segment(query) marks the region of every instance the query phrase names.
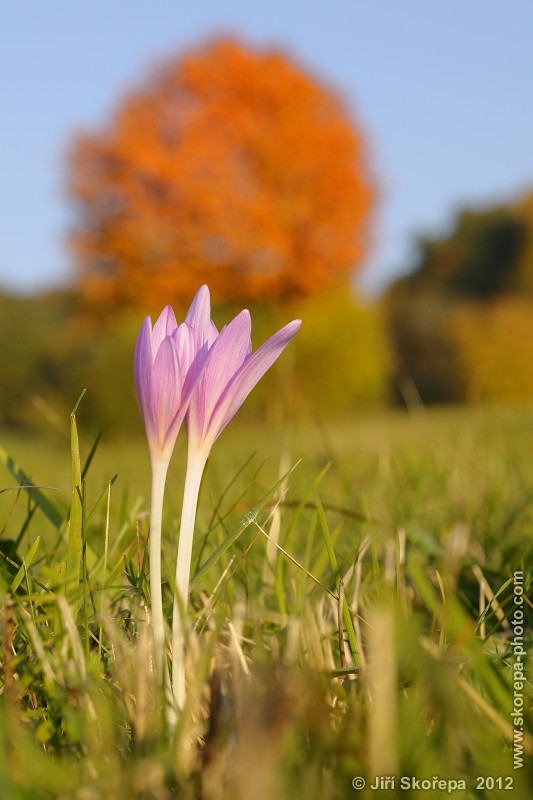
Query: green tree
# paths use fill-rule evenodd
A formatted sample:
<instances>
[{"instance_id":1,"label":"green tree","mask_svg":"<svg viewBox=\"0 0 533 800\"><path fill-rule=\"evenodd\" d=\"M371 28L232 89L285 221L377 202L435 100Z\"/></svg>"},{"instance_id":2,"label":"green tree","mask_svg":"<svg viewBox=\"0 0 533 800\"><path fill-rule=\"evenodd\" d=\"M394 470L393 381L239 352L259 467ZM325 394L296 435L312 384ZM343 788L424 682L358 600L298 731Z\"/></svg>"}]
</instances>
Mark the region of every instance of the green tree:
<instances>
[{"instance_id":1,"label":"green tree","mask_svg":"<svg viewBox=\"0 0 533 800\"><path fill-rule=\"evenodd\" d=\"M512 342L511 331L524 330L524 323L514 324L514 314L524 319L524 303L530 307L533 316L533 193L509 205L483 209L465 209L458 214L450 233L442 238L421 237L418 242L418 254L412 273L393 284L387 295L388 326L393 345L396 383L398 387L410 385L424 402L454 401L474 397L523 395L524 382L515 368L514 379L510 377L501 342ZM495 325L504 326L510 332L499 335L493 347L487 347L486 342ZM492 306L498 303L499 313L493 313ZM490 380L478 377L490 374ZM518 296L520 304L513 302Z\"/></svg>"},{"instance_id":2,"label":"green tree","mask_svg":"<svg viewBox=\"0 0 533 800\"><path fill-rule=\"evenodd\" d=\"M444 238L421 238L418 243L419 252L415 269L405 283L416 288L422 286L438 293L475 298L487 299L513 289L517 282L528 234L528 221L520 216L514 207L498 207L486 210L464 210L457 216L452 232Z\"/></svg>"}]
</instances>

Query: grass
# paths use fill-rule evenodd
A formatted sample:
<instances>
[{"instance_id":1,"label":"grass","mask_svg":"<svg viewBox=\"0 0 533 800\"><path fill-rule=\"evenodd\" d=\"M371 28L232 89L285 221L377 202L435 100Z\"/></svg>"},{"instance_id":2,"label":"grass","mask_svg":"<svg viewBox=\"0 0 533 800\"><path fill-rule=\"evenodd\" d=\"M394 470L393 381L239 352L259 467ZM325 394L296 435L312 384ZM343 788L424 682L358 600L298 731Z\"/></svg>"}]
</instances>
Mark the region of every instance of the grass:
<instances>
[{"instance_id":1,"label":"grass","mask_svg":"<svg viewBox=\"0 0 533 800\"><path fill-rule=\"evenodd\" d=\"M197 522L188 636L188 702L176 727L170 727L151 671L147 552L149 469L145 441L101 439L81 481L93 440L83 433L83 401L79 410L80 466L68 430L38 440L4 432L0 444L25 472L17 481L56 489L1 491L0 504L1 595L0 798L129 798L319 798L420 796L413 779L456 781L454 797L528 797L532 780L533 727L531 682L513 684L519 659L513 657L514 597L523 588L525 673L531 675L531 596L533 536L533 409L477 408L433 411L413 418L397 413L359 416L329 424L303 423L290 429L235 421L214 448L204 479ZM184 463L183 441L171 467L164 524L165 611L170 615ZM513 742L513 699L523 698L523 767L514 769L520 743ZM398 775L395 789L368 789L377 776ZM2 467L2 489L18 486L11 472ZM431 786L422 796L441 797L451 789ZM365 778L368 788L356 792L352 779ZM293 468L273 494L270 489Z\"/></svg>"}]
</instances>

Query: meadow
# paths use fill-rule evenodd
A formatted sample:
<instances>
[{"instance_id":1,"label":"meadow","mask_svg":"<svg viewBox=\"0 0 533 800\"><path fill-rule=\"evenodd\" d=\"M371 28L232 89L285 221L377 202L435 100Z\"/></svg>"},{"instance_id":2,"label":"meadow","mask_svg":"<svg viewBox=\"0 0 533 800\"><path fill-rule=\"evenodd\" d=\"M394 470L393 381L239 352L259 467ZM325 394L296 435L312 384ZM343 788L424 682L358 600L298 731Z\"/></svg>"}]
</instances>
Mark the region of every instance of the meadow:
<instances>
[{"instance_id":1,"label":"meadow","mask_svg":"<svg viewBox=\"0 0 533 800\"><path fill-rule=\"evenodd\" d=\"M263 423L235 420L214 447L203 480L194 546L187 654L187 705L175 724L170 724L151 667L147 550L150 474L146 444L142 436L94 439L83 431L83 399L76 417L41 435L0 433L1 618L0 797L9 800L44 798L148 798L255 798L453 797L528 798L533 779L533 728L531 671L533 512L533 408L475 407L406 412L359 412L330 422L303 417L293 408L289 419L277 408ZM185 455L181 436L170 470L163 528L164 602L170 618ZM77 574L68 572L75 524L82 541Z\"/></svg>"}]
</instances>

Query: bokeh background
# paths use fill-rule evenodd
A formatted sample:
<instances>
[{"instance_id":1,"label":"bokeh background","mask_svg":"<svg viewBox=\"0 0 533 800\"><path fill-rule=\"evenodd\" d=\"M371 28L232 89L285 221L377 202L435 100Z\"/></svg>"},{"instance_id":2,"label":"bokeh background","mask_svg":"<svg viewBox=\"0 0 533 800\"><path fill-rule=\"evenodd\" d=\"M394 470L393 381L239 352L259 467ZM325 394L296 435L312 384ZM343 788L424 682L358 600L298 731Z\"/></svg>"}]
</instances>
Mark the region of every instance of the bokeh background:
<instances>
[{"instance_id":1,"label":"bokeh background","mask_svg":"<svg viewBox=\"0 0 533 800\"><path fill-rule=\"evenodd\" d=\"M14 429L44 429L64 418L84 387L88 390L81 409L84 425L124 434L141 431L132 377L132 350L141 319L171 301L181 314L202 282L211 285L215 320L222 324L245 305L252 309L256 346L290 317L305 321L294 345L246 405L249 416L274 412L284 402L315 418L357 413L361 409L396 405L415 412L431 403L530 402L533 395L533 114L530 98L533 58L530 40L533 10L525 0L511 5L451 2L445 4L332 2L328 4L218 2L137 4L96 0L88 6L59 0L52 5L17 4L3 10L0 53L2 81L0 260L0 425Z\"/></svg>"}]
</instances>

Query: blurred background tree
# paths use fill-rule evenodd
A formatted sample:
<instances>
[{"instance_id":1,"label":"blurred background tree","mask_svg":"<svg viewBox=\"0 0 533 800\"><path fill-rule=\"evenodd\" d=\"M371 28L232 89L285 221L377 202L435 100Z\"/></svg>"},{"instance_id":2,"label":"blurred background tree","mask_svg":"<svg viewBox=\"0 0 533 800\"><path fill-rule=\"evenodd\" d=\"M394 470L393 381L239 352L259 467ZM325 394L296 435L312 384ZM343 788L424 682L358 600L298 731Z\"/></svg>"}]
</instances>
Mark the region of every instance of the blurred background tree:
<instances>
[{"instance_id":1,"label":"blurred background tree","mask_svg":"<svg viewBox=\"0 0 533 800\"><path fill-rule=\"evenodd\" d=\"M279 51L260 51L230 39L219 39L164 64L121 100L106 130L77 135L70 154L68 188L78 214L71 238L82 296L101 310L129 306L153 309L187 299L201 283L208 283L217 302L238 299L276 301L317 293L333 287L346 288L367 250L370 215L376 195L368 168L363 137L338 96Z\"/></svg>"},{"instance_id":2,"label":"blurred background tree","mask_svg":"<svg viewBox=\"0 0 533 800\"><path fill-rule=\"evenodd\" d=\"M523 266L524 247L527 240L530 221L523 217L515 207L505 206L480 210L463 209L457 216L451 232L442 238L420 238L418 242L418 258L413 273L402 283L414 289L424 289L443 295L476 298L485 300L511 290L517 285L517 277Z\"/></svg>"},{"instance_id":3,"label":"blurred background tree","mask_svg":"<svg viewBox=\"0 0 533 800\"><path fill-rule=\"evenodd\" d=\"M446 236L420 237L411 273L393 284L383 299L362 300L353 295L353 279L365 256L376 195L363 136L337 95L279 51L261 51L228 38L215 40L157 67L142 85L124 95L105 130L75 137L67 164L68 185L77 218L70 238L77 261L72 287L31 297L15 297L0 293L0 342L4 355L0 378L0 425L15 427L48 426L51 418L64 419L84 387L88 390L81 409L84 425L113 433L141 431L132 373L132 351L142 317L171 302L180 318L201 282L211 285L215 322L223 325L246 304L252 312L255 347L289 319L300 316L305 322L294 344L253 394L246 406L249 415L279 412L296 397L299 410L326 416L396 399L408 404L533 397L533 193L496 207L460 210Z\"/></svg>"},{"instance_id":4,"label":"blurred background tree","mask_svg":"<svg viewBox=\"0 0 533 800\"><path fill-rule=\"evenodd\" d=\"M417 265L412 273L393 284L387 295L389 328L395 354L396 380L399 394L405 382L415 388L422 402L433 402L530 397L533 393L533 350L529 344L533 339L533 193L507 205L459 212L450 234L439 238L419 239Z\"/></svg>"},{"instance_id":5,"label":"blurred background tree","mask_svg":"<svg viewBox=\"0 0 533 800\"><path fill-rule=\"evenodd\" d=\"M418 260L412 274L396 282L382 300L357 300L344 288L335 288L310 296L287 299L283 306L261 300L246 302L252 311L254 347L290 318L301 317L305 322L291 349L254 392L243 413L251 415L278 414L282 407L296 400L299 414L306 412L326 417L389 401L394 386L396 399L413 406L422 403L522 399L533 397L533 193L502 207L460 212L448 236L420 240ZM144 310L123 308L101 319L98 325L88 324L86 314L80 314L80 296L74 290L25 297L0 294L0 343L4 354L0 385L0 424L11 427L48 427L54 414L64 421L84 386L88 390L80 411L86 428L103 428L111 435L122 432L142 432L133 383L132 351ZM239 298L216 306L213 313L218 325L224 324L244 305ZM185 302L174 303L178 317L182 316L196 287L192 287Z\"/></svg>"}]
</instances>

